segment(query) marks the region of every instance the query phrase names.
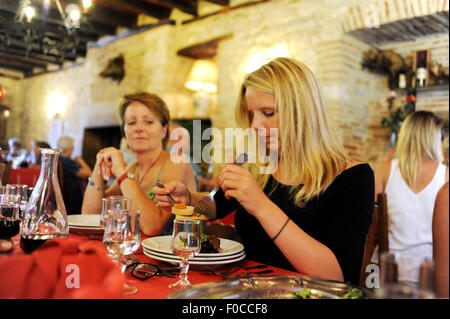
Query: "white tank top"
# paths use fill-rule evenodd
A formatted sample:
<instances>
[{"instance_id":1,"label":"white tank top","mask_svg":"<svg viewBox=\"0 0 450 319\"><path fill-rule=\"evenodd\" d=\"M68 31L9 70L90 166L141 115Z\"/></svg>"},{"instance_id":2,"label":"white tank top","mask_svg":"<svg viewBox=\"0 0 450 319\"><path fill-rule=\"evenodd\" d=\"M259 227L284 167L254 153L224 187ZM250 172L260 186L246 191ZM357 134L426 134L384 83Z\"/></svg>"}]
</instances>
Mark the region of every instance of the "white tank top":
<instances>
[{"instance_id":1,"label":"white tank top","mask_svg":"<svg viewBox=\"0 0 450 319\"><path fill-rule=\"evenodd\" d=\"M432 221L436 195L445 182L445 178L446 166L440 163L437 168L433 178L426 187L417 194L412 191L406 183L401 175L398 165L398 159L392 160L391 168L385 191L387 197L389 225L389 250L396 254L396 259L405 258L407 262L401 262L398 259L398 278L400 282L404 282L417 283L419 278L419 268L424 259L428 259L432 260L433 255L432 236Z\"/></svg>"},{"instance_id":2,"label":"white tank top","mask_svg":"<svg viewBox=\"0 0 450 319\"><path fill-rule=\"evenodd\" d=\"M440 163L431 182L422 190L417 194L412 191L406 183L401 175L398 165L398 160L394 159L391 163L391 168L385 191L387 196L389 223L389 247L393 249L405 249L416 245L427 244L432 244L432 220L436 196L438 192L445 182L445 178L446 166Z\"/></svg>"}]
</instances>

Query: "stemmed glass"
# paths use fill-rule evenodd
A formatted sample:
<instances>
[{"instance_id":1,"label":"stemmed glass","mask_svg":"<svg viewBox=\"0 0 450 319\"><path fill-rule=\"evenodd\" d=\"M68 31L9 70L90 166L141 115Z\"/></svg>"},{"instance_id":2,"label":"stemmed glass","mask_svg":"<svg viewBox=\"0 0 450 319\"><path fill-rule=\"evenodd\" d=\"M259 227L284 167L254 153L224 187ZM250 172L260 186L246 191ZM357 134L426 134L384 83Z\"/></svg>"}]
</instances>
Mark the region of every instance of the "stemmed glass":
<instances>
[{"instance_id":1,"label":"stemmed glass","mask_svg":"<svg viewBox=\"0 0 450 319\"><path fill-rule=\"evenodd\" d=\"M140 211L136 212L136 214L132 214L130 210L117 208L116 210L110 212L108 217L105 221L105 229L103 241L104 245L109 253L110 256L121 268L123 274L127 265L122 264L120 260L125 256L133 253L140 247L140 234L139 223ZM124 283L124 294L127 295L132 294L137 292L137 288Z\"/></svg>"},{"instance_id":2,"label":"stemmed glass","mask_svg":"<svg viewBox=\"0 0 450 319\"><path fill-rule=\"evenodd\" d=\"M182 289L191 286L187 275L189 267L189 258L198 254L201 248L200 233L199 229L200 227L200 220L184 219L175 219L174 222L173 232L171 244L171 248L174 254L178 255L181 259L180 265L181 269L179 279L176 283L169 285L169 288Z\"/></svg>"},{"instance_id":3,"label":"stemmed glass","mask_svg":"<svg viewBox=\"0 0 450 319\"><path fill-rule=\"evenodd\" d=\"M11 197L10 198L17 202L19 205L19 215L21 219L27 203L28 199L28 187L27 185L15 184L9 184L5 186L10 188L7 191Z\"/></svg>"},{"instance_id":4,"label":"stemmed glass","mask_svg":"<svg viewBox=\"0 0 450 319\"><path fill-rule=\"evenodd\" d=\"M107 221L109 217L112 213L118 209L121 210L130 210L131 208L131 204L132 202L130 197L122 196L110 196L112 197L103 198L102 201L102 210L100 216L100 225L104 228Z\"/></svg>"},{"instance_id":5,"label":"stemmed glass","mask_svg":"<svg viewBox=\"0 0 450 319\"><path fill-rule=\"evenodd\" d=\"M20 229L19 206L17 203L10 201L8 195L0 195L0 239L9 239L15 236L19 233ZM13 241L13 245L17 245L18 243Z\"/></svg>"}]
</instances>

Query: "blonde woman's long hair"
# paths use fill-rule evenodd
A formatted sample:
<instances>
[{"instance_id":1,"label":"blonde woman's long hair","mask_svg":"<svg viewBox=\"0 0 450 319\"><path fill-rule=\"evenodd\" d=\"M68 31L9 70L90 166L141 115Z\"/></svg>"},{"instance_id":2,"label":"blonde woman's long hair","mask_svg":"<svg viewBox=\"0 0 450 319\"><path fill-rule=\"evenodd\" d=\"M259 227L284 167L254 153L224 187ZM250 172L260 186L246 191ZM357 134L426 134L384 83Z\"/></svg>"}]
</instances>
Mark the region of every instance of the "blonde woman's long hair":
<instances>
[{"instance_id":1,"label":"blonde woman's long hair","mask_svg":"<svg viewBox=\"0 0 450 319\"><path fill-rule=\"evenodd\" d=\"M240 100L236 112L237 125L244 129L251 126L251 117L246 104L245 93L248 87L274 95L279 120L278 124L281 147L279 153L280 163L277 174L282 180L291 186L291 191L297 205L302 206L327 188L344 168L348 158L336 135L332 130L329 124L327 107L317 80L311 71L305 64L290 58L277 58L263 66L259 69L247 75L241 90ZM258 174L256 177L261 187L265 187L271 175Z\"/></svg>"},{"instance_id":2,"label":"blonde woman's long hair","mask_svg":"<svg viewBox=\"0 0 450 319\"><path fill-rule=\"evenodd\" d=\"M400 172L405 181L410 188L414 188L421 164L424 159L440 162L442 161L441 143L439 138L443 124L442 120L437 117L434 113L426 111L417 111L407 116L400 128L396 150L396 156L398 160Z\"/></svg>"}]
</instances>

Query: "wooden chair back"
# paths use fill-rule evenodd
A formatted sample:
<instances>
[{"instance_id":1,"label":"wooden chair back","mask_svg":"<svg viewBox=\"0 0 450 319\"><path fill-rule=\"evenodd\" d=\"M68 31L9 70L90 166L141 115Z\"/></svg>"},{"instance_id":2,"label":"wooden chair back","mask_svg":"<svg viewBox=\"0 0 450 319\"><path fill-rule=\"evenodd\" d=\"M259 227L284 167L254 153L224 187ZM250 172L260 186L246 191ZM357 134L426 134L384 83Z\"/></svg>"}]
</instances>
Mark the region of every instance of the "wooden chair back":
<instances>
[{"instance_id":1,"label":"wooden chair back","mask_svg":"<svg viewBox=\"0 0 450 319\"><path fill-rule=\"evenodd\" d=\"M5 185L9 183L9 179L11 171L12 163L10 160L9 162L5 163L0 163L0 180L2 185Z\"/></svg>"},{"instance_id":2,"label":"wooden chair back","mask_svg":"<svg viewBox=\"0 0 450 319\"><path fill-rule=\"evenodd\" d=\"M387 198L385 193L378 193L376 201L372 221L366 240L362 266L360 280L360 286L365 288L365 282L368 274L366 271L366 267L373 262L371 262L372 257L377 246L378 246L377 260L377 264L379 264L381 254L389 251L388 228Z\"/></svg>"}]
</instances>

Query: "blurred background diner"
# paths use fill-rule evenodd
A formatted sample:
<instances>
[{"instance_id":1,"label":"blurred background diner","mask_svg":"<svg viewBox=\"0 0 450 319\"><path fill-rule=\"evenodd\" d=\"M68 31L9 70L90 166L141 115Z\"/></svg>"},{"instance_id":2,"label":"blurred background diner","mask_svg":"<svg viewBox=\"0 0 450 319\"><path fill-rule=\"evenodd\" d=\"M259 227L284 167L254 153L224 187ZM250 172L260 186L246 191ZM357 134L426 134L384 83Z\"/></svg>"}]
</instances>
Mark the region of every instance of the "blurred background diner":
<instances>
[{"instance_id":1,"label":"blurred background diner","mask_svg":"<svg viewBox=\"0 0 450 319\"><path fill-rule=\"evenodd\" d=\"M201 191L211 190L217 183L228 152L222 140L209 134L213 130L225 136L226 130L237 126L235 113L241 85L245 76L276 57L294 58L306 64L316 76L329 111L330 123L349 158L369 164L373 170L384 165L392 173L395 162L416 163L420 168L406 170L421 170L428 165L448 172L449 126L449 1L409 0L340 0L326 1L304 0L222 0L168 1L120 0L64 1L6 0L0 7L0 180L2 184L24 184L33 188L39 177L39 147L61 149L59 177L64 200L70 214L81 212L84 187L91 193L88 178L94 174L99 151L110 147L121 151L127 172L139 157L121 130L122 123L116 107L129 92L151 92L163 100L170 114L169 132L180 127L180 138L189 136L189 148L186 144L181 151L191 164L190 172L195 176L194 187ZM432 204L437 204L436 194L443 181L441 176L427 198L426 221L423 215L412 220L409 215L397 222L391 211L408 204L406 198L420 196L422 188L426 190L435 170L427 169L427 174L397 175L405 191L389 191L387 169L382 177L376 177L377 193L386 193L387 202L378 202L375 211L386 207L390 249L398 249L392 235L401 224L406 237L416 241L422 236L407 231L419 228L426 234L427 257L432 257ZM424 111L439 119L440 132L424 148L440 149L441 157L420 154L406 155L401 149L415 144L410 138L419 127L410 127L411 136L404 135L409 115ZM212 161L207 161L201 152L213 144ZM113 174L105 186L112 187L119 177ZM399 196L399 205L393 208L392 192ZM371 226L374 233L379 231L375 224L381 219L379 213ZM91 213L100 212L101 195ZM370 253L375 257L369 263L380 265L379 255ZM234 225L234 216L218 222ZM94 184L102 188L104 180L99 178ZM417 185L409 180L412 175L418 178ZM180 142L175 139L167 142L169 146ZM448 207L448 197L442 205ZM412 156L426 157L423 161Z\"/></svg>"}]
</instances>

